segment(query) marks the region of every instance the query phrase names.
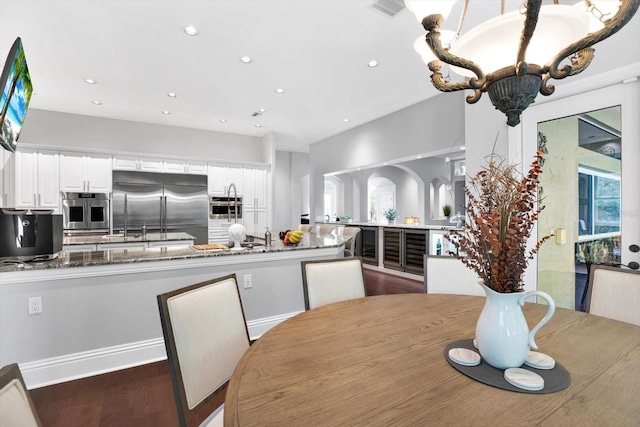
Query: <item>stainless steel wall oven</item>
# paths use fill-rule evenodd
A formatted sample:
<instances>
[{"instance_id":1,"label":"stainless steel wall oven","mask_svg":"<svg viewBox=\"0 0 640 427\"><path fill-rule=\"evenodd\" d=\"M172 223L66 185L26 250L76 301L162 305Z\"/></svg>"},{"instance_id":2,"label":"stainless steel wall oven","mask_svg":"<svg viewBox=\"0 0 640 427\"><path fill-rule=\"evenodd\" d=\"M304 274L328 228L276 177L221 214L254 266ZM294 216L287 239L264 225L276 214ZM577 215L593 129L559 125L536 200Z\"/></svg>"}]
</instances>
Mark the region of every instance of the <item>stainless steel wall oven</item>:
<instances>
[{"instance_id":1,"label":"stainless steel wall oven","mask_svg":"<svg viewBox=\"0 0 640 427\"><path fill-rule=\"evenodd\" d=\"M109 233L110 223L110 203L108 194L102 193L62 193L62 198L63 230L68 234L93 232L94 233Z\"/></svg>"},{"instance_id":2,"label":"stainless steel wall oven","mask_svg":"<svg viewBox=\"0 0 640 427\"><path fill-rule=\"evenodd\" d=\"M235 219L236 210L238 219L242 219L243 203L242 196L235 197L211 196L209 199L209 217L212 219L228 219L230 218Z\"/></svg>"}]
</instances>

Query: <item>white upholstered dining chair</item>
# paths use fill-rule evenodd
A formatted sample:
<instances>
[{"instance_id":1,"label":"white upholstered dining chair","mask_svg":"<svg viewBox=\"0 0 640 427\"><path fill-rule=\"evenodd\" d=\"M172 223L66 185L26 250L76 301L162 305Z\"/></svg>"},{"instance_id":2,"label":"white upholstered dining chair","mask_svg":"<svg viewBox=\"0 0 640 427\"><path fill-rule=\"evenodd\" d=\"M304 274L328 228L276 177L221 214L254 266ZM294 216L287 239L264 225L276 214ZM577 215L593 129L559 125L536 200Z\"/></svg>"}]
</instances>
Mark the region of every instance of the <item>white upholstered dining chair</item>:
<instances>
[{"instance_id":1,"label":"white upholstered dining chair","mask_svg":"<svg viewBox=\"0 0 640 427\"><path fill-rule=\"evenodd\" d=\"M335 227L332 225L321 225L317 227L317 235L320 236L324 236L331 235Z\"/></svg>"},{"instance_id":2,"label":"white upholstered dining chair","mask_svg":"<svg viewBox=\"0 0 640 427\"><path fill-rule=\"evenodd\" d=\"M5 427L38 427L42 426L26 386L18 365L14 363L6 366L0 369L0 426Z\"/></svg>"},{"instance_id":3,"label":"white upholstered dining chair","mask_svg":"<svg viewBox=\"0 0 640 427\"><path fill-rule=\"evenodd\" d=\"M249 337L235 274L233 274L162 294L157 297L180 426L223 426L223 412L224 392L230 378L238 362L250 345Z\"/></svg>"},{"instance_id":4,"label":"white upholstered dining chair","mask_svg":"<svg viewBox=\"0 0 640 427\"><path fill-rule=\"evenodd\" d=\"M305 224L300 224L298 229L301 231L306 232L311 232L312 228L313 230L313 225Z\"/></svg>"},{"instance_id":5,"label":"white upholstered dining chair","mask_svg":"<svg viewBox=\"0 0 640 427\"><path fill-rule=\"evenodd\" d=\"M345 227L343 231L343 238L348 238L349 240L345 243L344 256L346 257L350 257L355 255L355 244L358 233L362 230L358 227Z\"/></svg>"},{"instance_id":6,"label":"white upholstered dining chair","mask_svg":"<svg viewBox=\"0 0 640 427\"><path fill-rule=\"evenodd\" d=\"M307 310L331 303L365 297L366 293L362 263L359 258L352 257L315 261L301 261L302 268L305 309Z\"/></svg>"},{"instance_id":7,"label":"white upholstered dining chair","mask_svg":"<svg viewBox=\"0 0 640 427\"><path fill-rule=\"evenodd\" d=\"M464 295L487 296L479 283L480 279L476 273L467 267L459 260L452 256L438 256L424 255L424 260L425 270L424 277L425 291L429 294L453 294Z\"/></svg>"},{"instance_id":8,"label":"white upholstered dining chair","mask_svg":"<svg viewBox=\"0 0 640 427\"><path fill-rule=\"evenodd\" d=\"M611 266L592 264L590 268L590 273L588 287L588 295L586 311L589 313L633 324L640 325L640 271L629 270Z\"/></svg>"}]
</instances>

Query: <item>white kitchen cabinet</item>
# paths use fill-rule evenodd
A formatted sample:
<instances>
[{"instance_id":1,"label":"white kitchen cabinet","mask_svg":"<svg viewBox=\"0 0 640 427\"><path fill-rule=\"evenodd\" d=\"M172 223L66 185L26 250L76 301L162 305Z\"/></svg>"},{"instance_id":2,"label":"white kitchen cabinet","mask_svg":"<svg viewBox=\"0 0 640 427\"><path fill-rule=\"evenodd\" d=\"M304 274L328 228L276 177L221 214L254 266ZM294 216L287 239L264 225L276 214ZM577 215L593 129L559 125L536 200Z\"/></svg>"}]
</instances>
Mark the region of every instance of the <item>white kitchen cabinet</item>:
<instances>
[{"instance_id":1,"label":"white kitchen cabinet","mask_svg":"<svg viewBox=\"0 0 640 427\"><path fill-rule=\"evenodd\" d=\"M244 170L244 194L243 202L245 208L256 209L267 209L267 172L265 168L251 167L246 167Z\"/></svg>"},{"instance_id":2,"label":"white kitchen cabinet","mask_svg":"<svg viewBox=\"0 0 640 427\"><path fill-rule=\"evenodd\" d=\"M245 226L246 234L258 237L262 237L266 231L266 227L268 226L267 209L256 209L250 208L244 210L243 215L243 225Z\"/></svg>"},{"instance_id":3,"label":"white kitchen cabinet","mask_svg":"<svg viewBox=\"0 0 640 427\"><path fill-rule=\"evenodd\" d=\"M238 195L244 195L244 171L242 166L218 164L209 164L208 171L208 191L210 195L226 196L231 183L235 183L236 190Z\"/></svg>"},{"instance_id":4,"label":"white kitchen cabinet","mask_svg":"<svg viewBox=\"0 0 640 427\"><path fill-rule=\"evenodd\" d=\"M112 161L111 156L107 155L74 153L70 152L60 152L60 181L61 191L68 192L97 192L108 193L112 191Z\"/></svg>"},{"instance_id":5,"label":"white kitchen cabinet","mask_svg":"<svg viewBox=\"0 0 640 427\"><path fill-rule=\"evenodd\" d=\"M222 244L228 244L230 240L229 233L229 227L234 223L215 221L209 221L209 244L217 243Z\"/></svg>"},{"instance_id":6,"label":"white kitchen cabinet","mask_svg":"<svg viewBox=\"0 0 640 427\"><path fill-rule=\"evenodd\" d=\"M60 205L59 166L59 153L55 151L23 149L11 154L3 169L6 198L4 202L6 207L25 208L37 208L58 210Z\"/></svg>"},{"instance_id":7,"label":"white kitchen cabinet","mask_svg":"<svg viewBox=\"0 0 640 427\"><path fill-rule=\"evenodd\" d=\"M171 173L189 174L196 175L207 175L207 163L205 162L192 161L176 160L171 160L165 159L163 168L164 172Z\"/></svg>"},{"instance_id":8,"label":"white kitchen cabinet","mask_svg":"<svg viewBox=\"0 0 640 427\"><path fill-rule=\"evenodd\" d=\"M118 155L113 157L113 170L145 171L150 172L164 172L164 163L163 159L159 158L138 157L132 156L124 156Z\"/></svg>"},{"instance_id":9,"label":"white kitchen cabinet","mask_svg":"<svg viewBox=\"0 0 640 427\"><path fill-rule=\"evenodd\" d=\"M258 167L246 167L244 171L244 189L245 187L243 202L243 222L248 234L259 236L263 235L268 224L267 201L267 169Z\"/></svg>"}]
</instances>

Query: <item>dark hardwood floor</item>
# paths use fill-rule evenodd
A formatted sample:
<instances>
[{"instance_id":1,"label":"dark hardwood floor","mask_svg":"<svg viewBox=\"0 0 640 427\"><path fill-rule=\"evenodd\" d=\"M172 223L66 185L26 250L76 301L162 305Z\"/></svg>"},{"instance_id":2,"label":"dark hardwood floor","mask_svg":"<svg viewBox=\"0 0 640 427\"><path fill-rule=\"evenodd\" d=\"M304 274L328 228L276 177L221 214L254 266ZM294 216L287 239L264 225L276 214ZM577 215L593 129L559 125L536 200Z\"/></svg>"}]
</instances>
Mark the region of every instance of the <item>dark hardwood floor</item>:
<instances>
[{"instance_id":1,"label":"dark hardwood floor","mask_svg":"<svg viewBox=\"0 0 640 427\"><path fill-rule=\"evenodd\" d=\"M178 425L176 410L167 361L162 361L115 372L30 390L37 411L45 427L105 427L109 426L126 427L161 427ZM423 281L417 281L376 271L365 269L365 281L368 295L407 293L424 293Z\"/></svg>"}]
</instances>

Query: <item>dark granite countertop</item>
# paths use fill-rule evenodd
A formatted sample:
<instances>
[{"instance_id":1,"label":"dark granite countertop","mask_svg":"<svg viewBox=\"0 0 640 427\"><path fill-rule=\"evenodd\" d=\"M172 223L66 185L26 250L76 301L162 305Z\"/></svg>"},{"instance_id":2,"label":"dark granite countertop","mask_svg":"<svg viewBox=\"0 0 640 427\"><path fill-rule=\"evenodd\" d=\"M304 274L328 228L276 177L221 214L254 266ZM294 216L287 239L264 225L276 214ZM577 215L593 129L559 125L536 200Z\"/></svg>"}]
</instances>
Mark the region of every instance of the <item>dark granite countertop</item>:
<instances>
[{"instance_id":1,"label":"dark granite countertop","mask_svg":"<svg viewBox=\"0 0 640 427\"><path fill-rule=\"evenodd\" d=\"M279 240L274 240L270 248L263 245L245 248L237 251L229 249L221 250L197 250L190 246L121 249L98 251L82 251L58 254L57 258L47 261L34 259L30 261L17 261L11 258L0 258L0 273L91 266L102 266L116 264L124 264L144 262L177 260L227 256L240 256L244 255L337 247L343 245L346 240L332 236L317 236L312 233L307 235L299 245L285 245Z\"/></svg>"}]
</instances>

